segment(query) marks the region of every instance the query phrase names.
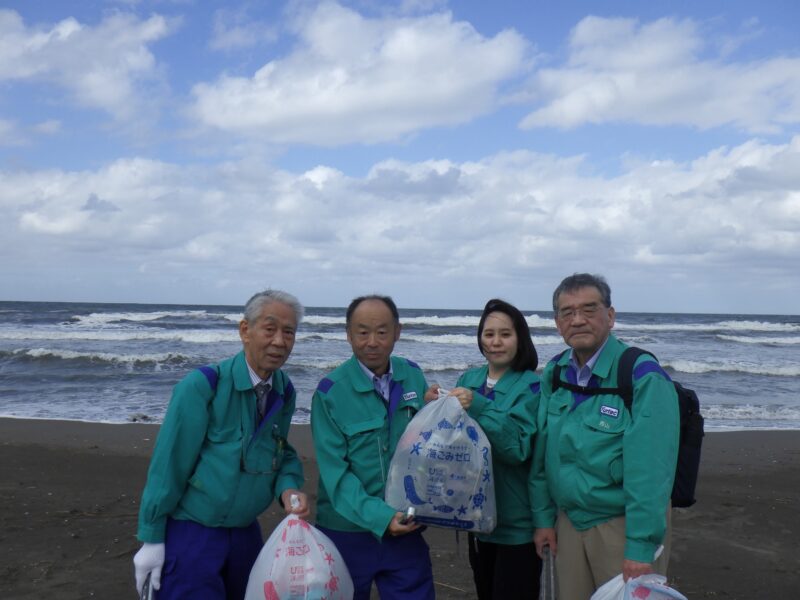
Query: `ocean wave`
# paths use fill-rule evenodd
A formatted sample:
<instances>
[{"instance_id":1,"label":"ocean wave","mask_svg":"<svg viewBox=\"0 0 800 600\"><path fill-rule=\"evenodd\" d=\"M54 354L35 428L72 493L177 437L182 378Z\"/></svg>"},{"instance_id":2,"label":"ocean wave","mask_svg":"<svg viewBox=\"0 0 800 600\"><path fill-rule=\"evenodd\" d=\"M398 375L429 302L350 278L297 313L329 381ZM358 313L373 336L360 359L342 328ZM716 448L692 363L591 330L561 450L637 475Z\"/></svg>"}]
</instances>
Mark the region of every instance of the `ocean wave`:
<instances>
[{"instance_id":1,"label":"ocean wave","mask_svg":"<svg viewBox=\"0 0 800 600\"><path fill-rule=\"evenodd\" d=\"M719 404L715 405L701 405L701 412L706 419L719 420L755 422L760 421L795 421L800 422L800 407L793 407L782 405L754 405L750 404L742 405Z\"/></svg>"},{"instance_id":2,"label":"ocean wave","mask_svg":"<svg viewBox=\"0 0 800 600\"><path fill-rule=\"evenodd\" d=\"M677 359L662 362L662 366L666 368L670 368L678 372L698 374L701 373L720 372L743 373L756 375L775 376L794 377L800 375L800 365L794 364L781 366L771 365L761 365L749 363L710 363Z\"/></svg>"},{"instance_id":3,"label":"ocean wave","mask_svg":"<svg viewBox=\"0 0 800 600\"><path fill-rule=\"evenodd\" d=\"M192 357L178 353L160 353L136 355L128 355L99 352L83 352L68 350L40 348L22 349L0 353L40 360L79 360L93 362L105 362L119 364L139 365L146 364L182 364L192 359Z\"/></svg>"},{"instance_id":4,"label":"ocean wave","mask_svg":"<svg viewBox=\"0 0 800 600\"><path fill-rule=\"evenodd\" d=\"M747 344L776 345L791 345L800 344L800 337L750 337L726 335L721 334L716 336L723 340Z\"/></svg>"},{"instance_id":5,"label":"ocean wave","mask_svg":"<svg viewBox=\"0 0 800 600\"><path fill-rule=\"evenodd\" d=\"M345 325L346 321L344 316L311 315L306 315L303 319L303 324L326 325Z\"/></svg>"},{"instance_id":6,"label":"ocean wave","mask_svg":"<svg viewBox=\"0 0 800 600\"><path fill-rule=\"evenodd\" d=\"M439 344L465 346L471 346L477 343L475 335L463 334L424 335L410 334L403 334L400 338L399 342L414 342L426 344ZM296 337L297 340L314 340L347 341L346 333L312 332L307 333L299 332ZM559 336L548 336L534 335L533 339L536 345L558 345L563 344L563 339Z\"/></svg>"},{"instance_id":7,"label":"ocean wave","mask_svg":"<svg viewBox=\"0 0 800 600\"><path fill-rule=\"evenodd\" d=\"M323 332L298 332L296 336L296 340L317 340L340 341L347 341L346 332L337 333Z\"/></svg>"},{"instance_id":8,"label":"ocean wave","mask_svg":"<svg viewBox=\"0 0 800 600\"><path fill-rule=\"evenodd\" d=\"M210 316L216 318L222 315L211 315L204 310L184 310L181 311L127 312L105 313L91 313L88 315L76 315L71 318L71 321L83 326L95 327L113 323L128 322L147 322L167 318L181 318L185 317L196 318L206 318Z\"/></svg>"},{"instance_id":9,"label":"ocean wave","mask_svg":"<svg viewBox=\"0 0 800 600\"><path fill-rule=\"evenodd\" d=\"M238 331L202 330L176 330L170 331L126 330L86 331L78 329L43 330L0 330L0 339L7 340L71 340L110 341L114 342L144 340L171 341L208 344L206 343L234 342L239 341Z\"/></svg>"},{"instance_id":10,"label":"ocean wave","mask_svg":"<svg viewBox=\"0 0 800 600\"><path fill-rule=\"evenodd\" d=\"M349 355L336 359L305 359L292 355L285 365L290 368L295 368L316 369L328 372L334 369L340 365L351 356ZM477 365L465 361L444 363L420 361L418 363L423 372L448 371L464 371Z\"/></svg>"},{"instance_id":11,"label":"ocean wave","mask_svg":"<svg viewBox=\"0 0 800 600\"><path fill-rule=\"evenodd\" d=\"M745 320L741 321L730 320L713 323L695 324L666 323L662 324L645 324L627 323L623 321L617 320L614 329L623 330L656 331L679 331L702 332L737 331L772 332L800 332L800 324L792 323L780 323Z\"/></svg>"},{"instance_id":12,"label":"ocean wave","mask_svg":"<svg viewBox=\"0 0 800 600\"><path fill-rule=\"evenodd\" d=\"M325 360L315 359L304 359L293 355L287 360L286 367L292 368L316 369L328 372L336 368L349 358L349 356L336 359Z\"/></svg>"}]
</instances>

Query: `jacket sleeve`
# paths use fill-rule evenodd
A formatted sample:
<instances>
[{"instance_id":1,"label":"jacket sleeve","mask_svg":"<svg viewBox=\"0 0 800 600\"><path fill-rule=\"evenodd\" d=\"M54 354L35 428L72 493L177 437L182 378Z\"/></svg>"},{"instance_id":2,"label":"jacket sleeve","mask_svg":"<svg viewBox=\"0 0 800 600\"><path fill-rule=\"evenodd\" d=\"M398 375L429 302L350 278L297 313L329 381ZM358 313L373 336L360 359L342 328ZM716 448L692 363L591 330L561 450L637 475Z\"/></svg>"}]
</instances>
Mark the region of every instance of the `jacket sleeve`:
<instances>
[{"instance_id":1,"label":"jacket sleeve","mask_svg":"<svg viewBox=\"0 0 800 600\"><path fill-rule=\"evenodd\" d=\"M274 482L274 497L281 504L281 494L288 489L301 489L304 482L304 476L302 464L295 449L287 441L280 470ZM279 429L284 440L288 440L288 435L296 404L296 393L293 387L291 394L286 398L279 417Z\"/></svg>"},{"instance_id":2,"label":"jacket sleeve","mask_svg":"<svg viewBox=\"0 0 800 600\"><path fill-rule=\"evenodd\" d=\"M529 493L531 501L533 524L535 528L552 528L556 521L557 507L551 496L546 476L546 450L548 443L548 405L551 387L548 382L552 372L552 363L545 368L542 377L537 414L537 435L533 449L533 454L529 479Z\"/></svg>"},{"instance_id":3,"label":"jacket sleeve","mask_svg":"<svg viewBox=\"0 0 800 600\"><path fill-rule=\"evenodd\" d=\"M321 482L325 487L334 509L343 517L361 527L370 531L379 539L383 536L396 511L381 498L369 495L359 479L351 470L349 464L345 459L347 452L346 436L331 417L323 394L317 389L312 400L312 413L311 426Z\"/></svg>"},{"instance_id":4,"label":"jacket sleeve","mask_svg":"<svg viewBox=\"0 0 800 600\"><path fill-rule=\"evenodd\" d=\"M623 436L623 483L625 495L626 538L625 559L650 563L658 546L662 543L666 527L666 513L669 503L676 466L680 424L677 397L674 385L658 364L648 357L643 357L638 360L634 370L634 399L632 407L632 422Z\"/></svg>"},{"instance_id":5,"label":"jacket sleeve","mask_svg":"<svg viewBox=\"0 0 800 600\"><path fill-rule=\"evenodd\" d=\"M519 465L532 458L533 442L537 428L536 421L540 395L540 382L522 378L509 392L509 396L500 401L490 401L483 395L473 390L473 401L467 413L476 419L490 441L493 460L513 465ZM462 385L460 378L458 385Z\"/></svg>"},{"instance_id":6,"label":"jacket sleeve","mask_svg":"<svg viewBox=\"0 0 800 600\"><path fill-rule=\"evenodd\" d=\"M138 537L141 542L158 543L164 542L167 516L171 514L178 505L197 462L205 438L208 425L208 405L214 394L206 378L198 371L194 371L176 385L155 445L141 502L139 514Z\"/></svg>"}]
</instances>

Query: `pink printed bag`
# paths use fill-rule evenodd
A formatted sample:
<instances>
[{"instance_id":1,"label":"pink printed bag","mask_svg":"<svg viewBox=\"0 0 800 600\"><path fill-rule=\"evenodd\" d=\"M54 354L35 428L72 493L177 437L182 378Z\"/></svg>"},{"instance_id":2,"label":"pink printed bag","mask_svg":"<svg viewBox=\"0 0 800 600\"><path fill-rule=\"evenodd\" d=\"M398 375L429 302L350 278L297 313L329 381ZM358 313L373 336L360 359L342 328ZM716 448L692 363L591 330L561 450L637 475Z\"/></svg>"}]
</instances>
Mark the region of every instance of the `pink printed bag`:
<instances>
[{"instance_id":1,"label":"pink printed bag","mask_svg":"<svg viewBox=\"0 0 800 600\"><path fill-rule=\"evenodd\" d=\"M352 581L344 561L332 541L325 535L306 521L290 514L275 529L263 547L251 571L244 600L351 600L354 592Z\"/></svg>"}]
</instances>

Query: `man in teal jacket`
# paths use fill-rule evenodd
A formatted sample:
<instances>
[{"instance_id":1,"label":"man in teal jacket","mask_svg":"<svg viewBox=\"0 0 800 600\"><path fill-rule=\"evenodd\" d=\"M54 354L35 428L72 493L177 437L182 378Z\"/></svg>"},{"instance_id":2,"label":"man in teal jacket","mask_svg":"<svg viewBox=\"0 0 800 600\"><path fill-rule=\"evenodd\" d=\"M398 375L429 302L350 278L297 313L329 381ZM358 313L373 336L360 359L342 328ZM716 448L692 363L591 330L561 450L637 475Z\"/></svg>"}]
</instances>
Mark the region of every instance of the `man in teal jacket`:
<instances>
[{"instance_id":1,"label":"man in teal jacket","mask_svg":"<svg viewBox=\"0 0 800 600\"><path fill-rule=\"evenodd\" d=\"M396 511L383 500L390 462L397 444L408 423L423 405L427 384L418 366L411 361L391 355L401 329L397 308L390 297L373 295L359 297L352 301L346 312L346 330L354 355L320 382L312 400L311 424L320 475L317 506L317 526L333 540L345 560L354 584L356 600L368 600L373 580L383 598L424 600L434 597L431 561L428 548L416 523L403 521L403 513Z\"/></svg>"},{"instance_id":2,"label":"man in teal jacket","mask_svg":"<svg viewBox=\"0 0 800 600\"><path fill-rule=\"evenodd\" d=\"M309 513L306 496L299 489L304 481L301 463L287 438L295 403L295 391L289 378L280 369L291 353L303 308L293 295L271 289L253 296L247 303L239 329L244 351L218 364L193 371L175 386L168 410L158 436L140 506L138 537L145 544L134 558L137 590L141 590L148 573L160 600L183 598L231 600L244 598L250 570L263 544L257 517L276 498L286 510L305 517Z\"/></svg>"},{"instance_id":3,"label":"man in teal jacket","mask_svg":"<svg viewBox=\"0 0 800 600\"><path fill-rule=\"evenodd\" d=\"M535 540L539 553L547 545L556 556L560 600L585 600L601 585L621 572L626 579L655 571L665 574L668 550L655 560L657 548L669 545L669 504L677 457L679 422L677 396L670 378L650 355L640 356L633 369L633 407L629 413L621 397L609 394L589 395L561 387L553 392L552 379L556 364L560 365L560 382L590 388L616 388L618 361L626 346L610 333L616 319L608 285L602 277L577 273L563 280L554 293L553 302L557 328L571 350L548 364L542 375L539 440L535 447L531 481L534 511Z\"/></svg>"}]
</instances>

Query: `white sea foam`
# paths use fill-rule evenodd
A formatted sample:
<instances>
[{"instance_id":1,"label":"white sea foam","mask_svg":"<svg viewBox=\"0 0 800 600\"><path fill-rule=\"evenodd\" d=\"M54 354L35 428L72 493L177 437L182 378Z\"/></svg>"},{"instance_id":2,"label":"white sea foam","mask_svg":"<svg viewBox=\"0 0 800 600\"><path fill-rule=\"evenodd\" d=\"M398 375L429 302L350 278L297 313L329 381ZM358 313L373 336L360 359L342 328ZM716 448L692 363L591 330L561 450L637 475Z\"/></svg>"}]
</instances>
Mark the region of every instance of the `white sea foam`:
<instances>
[{"instance_id":1,"label":"white sea foam","mask_svg":"<svg viewBox=\"0 0 800 600\"><path fill-rule=\"evenodd\" d=\"M420 362L420 367L423 372L456 371L463 372L477 365L466 362L439 363L425 362Z\"/></svg>"},{"instance_id":2,"label":"white sea foam","mask_svg":"<svg viewBox=\"0 0 800 600\"><path fill-rule=\"evenodd\" d=\"M800 324L792 323L777 323L758 321L736 321L732 320L700 324L675 323L653 324L640 324L625 322L618 319L615 324L615 329L622 330L657 331L680 331L703 332L736 331L773 332L800 332Z\"/></svg>"},{"instance_id":3,"label":"white sea foam","mask_svg":"<svg viewBox=\"0 0 800 600\"><path fill-rule=\"evenodd\" d=\"M717 337L723 340L747 344L778 345L793 345L800 344L800 337L756 337L736 336L719 334Z\"/></svg>"},{"instance_id":4,"label":"white sea foam","mask_svg":"<svg viewBox=\"0 0 800 600\"><path fill-rule=\"evenodd\" d=\"M471 316L470 315L441 317L432 315L430 316L422 316L401 318L401 323L405 325L421 325L437 327L470 327L477 328L480 318L477 316Z\"/></svg>"},{"instance_id":5,"label":"white sea foam","mask_svg":"<svg viewBox=\"0 0 800 600\"><path fill-rule=\"evenodd\" d=\"M792 377L800 375L800 365L796 364L784 365L777 365L757 364L741 362L719 363L713 363L676 359L671 360L662 361L662 366L667 367L679 372L688 373L696 373L724 372L741 373L771 376L781 376Z\"/></svg>"},{"instance_id":6,"label":"white sea foam","mask_svg":"<svg viewBox=\"0 0 800 600\"><path fill-rule=\"evenodd\" d=\"M124 364L136 364L151 363L158 364L172 362L181 362L187 361L193 358L176 352L133 355L98 352L83 352L67 350L43 348L16 350L14 354L29 356L35 358L53 358L67 360L86 360Z\"/></svg>"},{"instance_id":7,"label":"white sea foam","mask_svg":"<svg viewBox=\"0 0 800 600\"><path fill-rule=\"evenodd\" d=\"M449 344L456 345L471 345L476 343L476 339L475 336L463 334L447 334L435 336L429 335L423 335L403 334L400 341L412 341L422 343Z\"/></svg>"},{"instance_id":8,"label":"white sea foam","mask_svg":"<svg viewBox=\"0 0 800 600\"><path fill-rule=\"evenodd\" d=\"M334 341L346 341L346 333L344 332L339 333L321 332L307 332L299 331L296 336L296 340L301 340L318 339Z\"/></svg>"},{"instance_id":9,"label":"white sea foam","mask_svg":"<svg viewBox=\"0 0 800 600\"><path fill-rule=\"evenodd\" d=\"M295 367L317 369L327 372L337 367L350 357L348 355L338 359L332 357L330 360L322 359L305 359L298 356L292 355L287 362L287 367ZM424 372L449 371L464 371L477 365L466 362L454 362L450 363L428 362L423 361L418 364Z\"/></svg>"},{"instance_id":10,"label":"white sea foam","mask_svg":"<svg viewBox=\"0 0 800 600\"><path fill-rule=\"evenodd\" d=\"M146 322L153 321L168 317L187 317L198 318L207 317L208 313L203 310L188 310L184 311L166 311L144 312L134 312L92 313L88 315L76 315L71 318L80 325L94 327L113 323L126 322Z\"/></svg>"},{"instance_id":11,"label":"white sea foam","mask_svg":"<svg viewBox=\"0 0 800 600\"><path fill-rule=\"evenodd\" d=\"M344 316L309 315L303 317L303 323L318 325L344 325L346 321Z\"/></svg>"},{"instance_id":12,"label":"white sea foam","mask_svg":"<svg viewBox=\"0 0 800 600\"><path fill-rule=\"evenodd\" d=\"M794 421L800 423L800 407L792 407L781 405L754 405L750 404L740 405L701 405L701 412L706 419L715 420L755 422L766 421L775 421L779 422Z\"/></svg>"},{"instance_id":13,"label":"white sea foam","mask_svg":"<svg viewBox=\"0 0 800 600\"><path fill-rule=\"evenodd\" d=\"M77 328L64 328L49 330L18 330L0 330L0 339L7 340L78 340L101 341L130 341L143 340L166 341L179 341L193 343L214 343L239 341L239 336L236 330L227 331L223 330L184 330L156 331L137 329L120 329L97 331L88 331Z\"/></svg>"}]
</instances>

